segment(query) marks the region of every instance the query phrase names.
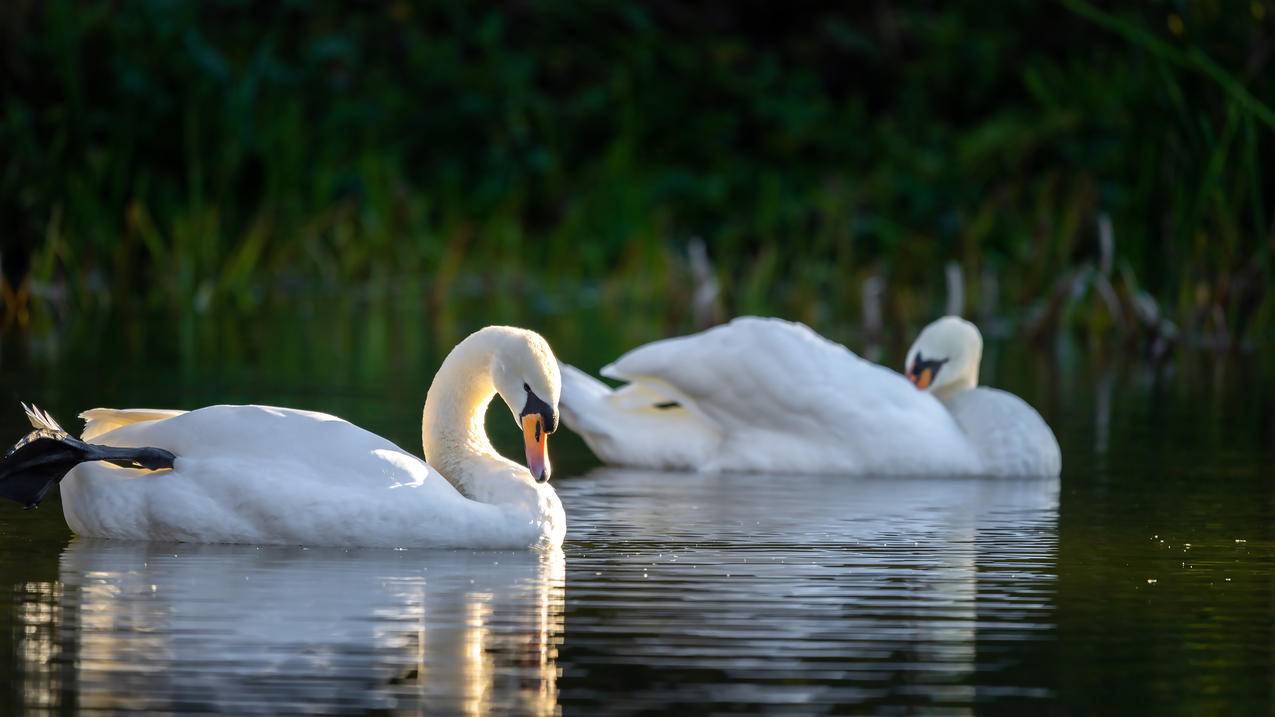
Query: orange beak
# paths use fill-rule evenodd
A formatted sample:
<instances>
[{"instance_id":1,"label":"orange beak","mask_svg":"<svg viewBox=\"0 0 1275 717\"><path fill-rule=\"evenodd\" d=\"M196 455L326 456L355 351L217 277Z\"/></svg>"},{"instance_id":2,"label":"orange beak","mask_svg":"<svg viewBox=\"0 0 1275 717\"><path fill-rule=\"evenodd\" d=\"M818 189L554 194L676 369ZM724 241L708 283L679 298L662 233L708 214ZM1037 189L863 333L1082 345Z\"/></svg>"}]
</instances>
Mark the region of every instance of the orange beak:
<instances>
[{"instance_id":1,"label":"orange beak","mask_svg":"<svg viewBox=\"0 0 1275 717\"><path fill-rule=\"evenodd\" d=\"M920 390L924 390L929 387L933 378L933 369L926 368L918 373L909 371L907 375L908 379Z\"/></svg>"},{"instance_id":2,"label":"orange beak","mask_svg":"<svg viewBox=\"0 0 1275 717\"><path fill-rule=\"evenodd\" d=\"M538 414L533 413L522 417L527 467L537 482L544 482L550 478L551 468L547 451L547 434L544 429L542 417Z\"/></svg>"}]
</instances>

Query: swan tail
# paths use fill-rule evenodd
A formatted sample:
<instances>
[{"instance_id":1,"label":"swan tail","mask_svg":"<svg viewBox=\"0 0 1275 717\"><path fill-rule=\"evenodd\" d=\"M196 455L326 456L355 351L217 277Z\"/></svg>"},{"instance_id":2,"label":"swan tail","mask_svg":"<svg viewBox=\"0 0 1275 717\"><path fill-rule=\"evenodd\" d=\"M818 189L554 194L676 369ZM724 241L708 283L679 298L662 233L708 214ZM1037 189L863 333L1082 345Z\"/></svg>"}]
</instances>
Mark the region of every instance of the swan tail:
<instances>
[{"instance_id":1,"label":"swan tail","mask_svg":"<svg viewBox=\"0 0 1275 717\"><path fill-rule=\"evenodd\" d=\"M566 426L582 437L591 450L604 462L641 467L693 469L703 465L709 452L720 443L720 438L706 419L681 396L659 384L643 382L631 383L616 390L574 367L562 364L563 387L560 402L562 420Z\"/></svg>"},{"instance_id":2,"label":"swan tail","mask_svg":"<svg viewBox=\"0 0 1275 717\"><path fill-rule=\"evenodd\" d=\"M86 461L106 461L124 467L158 470L172 468L175 455L160 448L127 448L93 444L74 438L60 428L52 417L33 406L23 406L35 429L20 440L0 459L0 496L22 504L26 508L35 508L72 468Z\"/></svg>"},{"instance_id":3,"label":"swan tail","mask_svg":"<svg viewBox=\"0 0 1275 717\"><path fill-rule=\"evenodd\" d=\"M36 431L45 430L66 433L55 419L49 414L33 404L21 403L29 422Z\"/></svg>"},{"instance_id":4,"label":"swan tail","mask_svg":"<svg viewBox=\"0 0 1275 717\"><path fill-rule=\"evenodd\" d=\"M152 409L124 409L94 408L83 412L78 416L86 422L85 427L80 437L85 441L92 440L121 427L141 422L162 420L180 415L186 412L178 410Z\"/></svg>"}]
</instances>

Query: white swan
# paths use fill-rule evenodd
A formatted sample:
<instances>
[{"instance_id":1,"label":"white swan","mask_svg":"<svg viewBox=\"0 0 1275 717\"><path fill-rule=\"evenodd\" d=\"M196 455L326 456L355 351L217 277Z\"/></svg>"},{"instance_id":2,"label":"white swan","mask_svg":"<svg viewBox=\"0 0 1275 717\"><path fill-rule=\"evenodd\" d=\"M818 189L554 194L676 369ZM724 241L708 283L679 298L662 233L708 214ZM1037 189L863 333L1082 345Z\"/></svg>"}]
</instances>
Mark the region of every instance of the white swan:
<instances>
[{"instance_id":1,"label":"white swan","mask_svg":"<svg viewBox=\"0 0 1275 717\"><path fill-rule=\"evenodd\" d=\"M866 361L803 325L775 319L745 317L697 334L659 341L637 348L602 369L602 375L629 383L616 391L571 366L563 366L562 418L605 462L642 467L728 471L933 475L954 474L1057 476L1061 463L1057 442L1039 414L1013 395L990 389L975 389L983 341L973 324L948 316L927 327L909 353L909 374L920 377L914 386L898 373Z\"/></svg>"},{"instance_id":2,"label":"white swan","mask_svg":"<svg viewBox=\"0 0 1275 717\"><path fill-rule=\"evenodd\" d=\"M422 433L427 464L388 441L336 417L320 413L263 406L213 406L188 412L96 409L81 414L87 421L82 441L66 435L44 413L32 412L37 429L0 462L0 493L28 504L36 502L62 475L62 503L67 522L77 534L98 537L213 543L296 544L334 546L512 548L560 546L566 529L563 507L548 481L547 434L555 430L561 385L558 365L547 343L534 332L508 327L486 327L461 341L442 363L425 399ZM487 404L499 394L524 432L529 469L496 454L484 430ZM171 466L171 470L148 471L116 464L151 467Z\"/></svg>"}]
</instances>

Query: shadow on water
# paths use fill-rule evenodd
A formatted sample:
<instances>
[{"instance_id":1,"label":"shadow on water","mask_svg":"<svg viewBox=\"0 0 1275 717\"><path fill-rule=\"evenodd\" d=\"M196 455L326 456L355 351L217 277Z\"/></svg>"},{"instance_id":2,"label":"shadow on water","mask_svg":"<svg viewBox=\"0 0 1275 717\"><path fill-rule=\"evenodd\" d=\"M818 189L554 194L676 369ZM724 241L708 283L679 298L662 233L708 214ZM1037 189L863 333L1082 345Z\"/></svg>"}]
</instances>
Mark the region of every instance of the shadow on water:
<instances>
[{"instance_id":1,"label":"shadow on water","mask_svg":"<svg viewBox=\"0 0 1275 717\"><path fill-rule=\"evenodd\" d=\"M438 713L481 714L491 711L549 715L556 710L557 650L563 627L563 557L561 553L346 550L143 543L77 539L61 554L57 587L26 608L36 628L15 645L25 706L97 711L214 712L237 714L415 712L425 705Z\"/></svg>"}]
</instances>

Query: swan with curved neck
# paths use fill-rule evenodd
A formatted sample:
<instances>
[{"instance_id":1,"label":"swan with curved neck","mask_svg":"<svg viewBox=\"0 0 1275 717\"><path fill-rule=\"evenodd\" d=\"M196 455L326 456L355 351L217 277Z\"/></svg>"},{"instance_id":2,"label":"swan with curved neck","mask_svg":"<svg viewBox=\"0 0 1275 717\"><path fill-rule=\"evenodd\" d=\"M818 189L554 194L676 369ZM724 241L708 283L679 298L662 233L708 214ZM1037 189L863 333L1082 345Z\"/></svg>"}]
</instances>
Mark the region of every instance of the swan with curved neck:
<instances>
[{"instance_id":1,"label":"swan with curved neck","mask_svg":"<svg viewBox=\"0 0 1275 717\"><path fill-rule=\"evenodd\" d=\"M487 327L462 340L443 361L428 392L423 412L422 439L425 456L461 493L486 489L485 480L511 479L519 483L522 473L514 463L497 454L485 431L485 414L492 399L498 395L510 410L524 435L528 471L537 482L547 481L552 473L547 451L547 436L557 429L561 381L557 362L544 339L531 332L507 327Z\"/></svg>"},{"instance_id":2,"label":"swan with curved neck","mask_svg":"<svg viewBox=\"0 0 1275 717\"><path fill-rule=\"evenodd\" d=\"M1057 441L1038 413L1013 394L977 386L983 341L973 324L948 316L925 328L907 357L907 377L867 361L798 323L745 316L697 334L658 341L634 349L601 370L603 376L627 382L616 390L572 367L564 366L563 420L606 462L633 466L718 471L791 472L885 475L1007 475L1058 476L1061 462Z\"/></svg>"},{"instance_id":3,"label":"swan with curved neck","mask_svg":"<svg viewBox=\"0 0 1275 717\"><path fill-rule=\"evenodd\" d=\"M81 414L88 421L80 440L67 435L48 415L35 410L29 414L37 429L0 462L0 494L31 505L61 480L64 513L73 531L87 536L193 542L408 547L512 548L561 545L566 521L556 493L549 485L548 435L556 429L561 383L558 364L545 340L533 332L511 327L485 327L463 340L447 355L427 392L421 433L428 464L385 439L328 414L264 406L213 406L192 411L92 409ZM498 395L524 433L527 467L502 457L492 446L483 427L486 409Z\"/></svg>"}]
</instances>

